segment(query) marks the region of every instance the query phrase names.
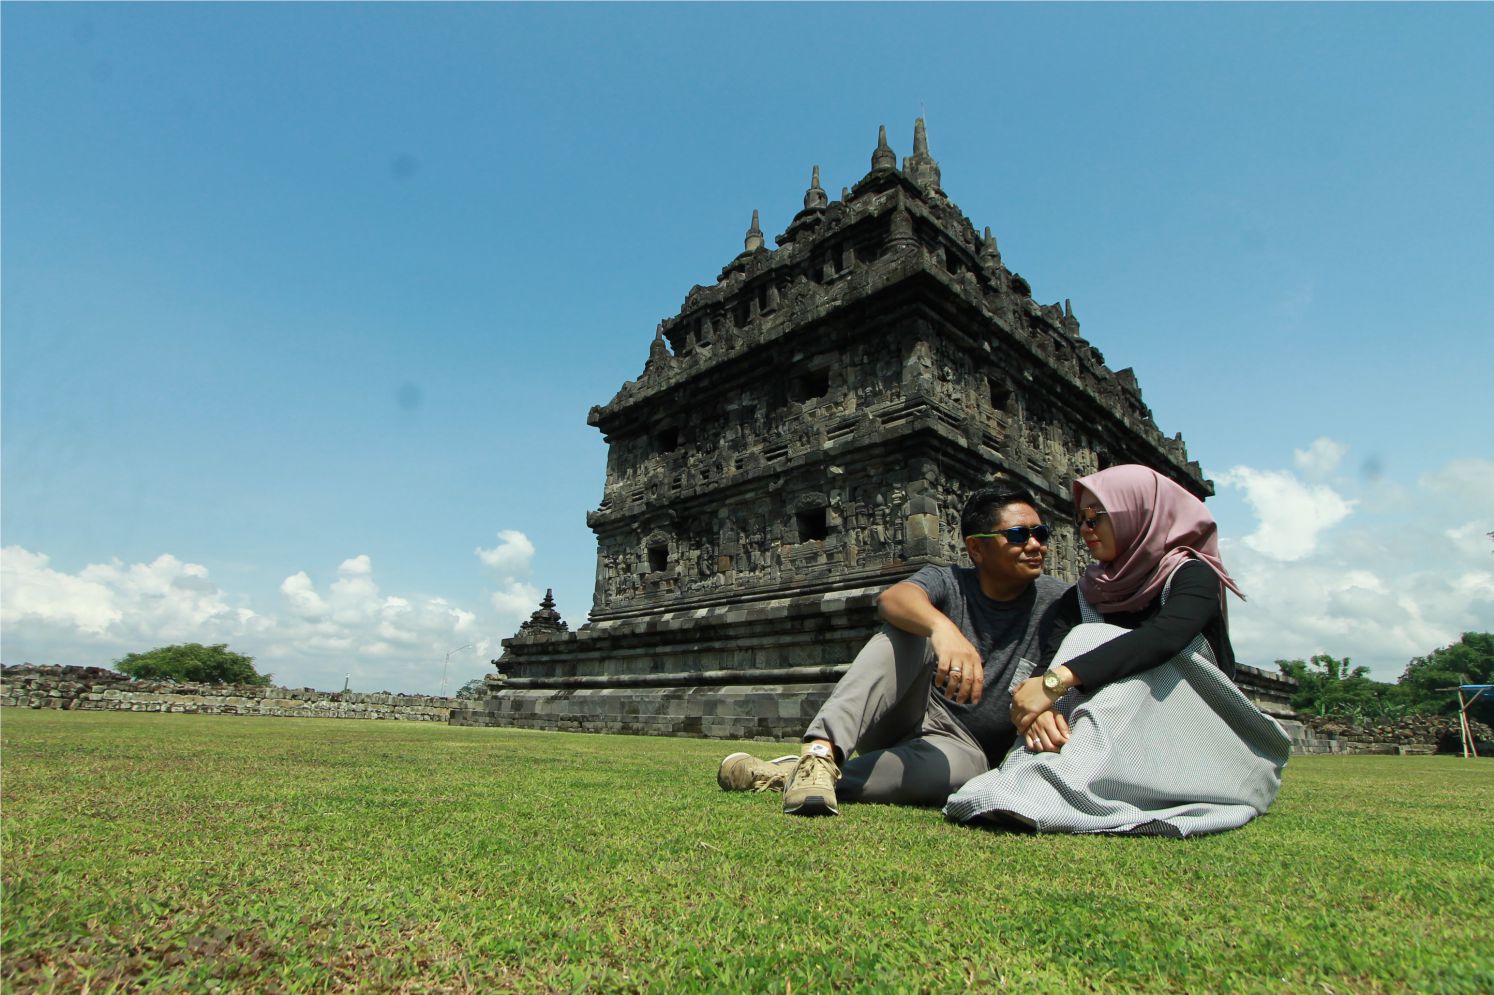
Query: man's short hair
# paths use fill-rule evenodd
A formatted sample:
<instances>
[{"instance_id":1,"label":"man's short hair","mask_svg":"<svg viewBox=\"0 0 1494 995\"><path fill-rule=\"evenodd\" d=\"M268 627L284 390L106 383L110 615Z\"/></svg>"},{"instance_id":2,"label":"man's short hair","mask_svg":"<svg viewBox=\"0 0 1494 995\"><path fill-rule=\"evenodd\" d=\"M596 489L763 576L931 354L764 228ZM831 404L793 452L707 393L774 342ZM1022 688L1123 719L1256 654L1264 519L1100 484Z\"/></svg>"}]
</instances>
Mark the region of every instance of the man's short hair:
<instances>
[{"instance_id":1,"label":"man's short hair","mask_svg":"<svg viewBox=\"0 0 1494 995\"><path fill-rule=\"evenodd\" d=\"M1037 509L1037 502L1030 492L1023 490L1013 490L998 486L987 486L976 491L967 499L961 514L961 538L976 534L993 532L999 522L1002 510L1009 505L1023 503Z\"/></svg>"}]
</instances>

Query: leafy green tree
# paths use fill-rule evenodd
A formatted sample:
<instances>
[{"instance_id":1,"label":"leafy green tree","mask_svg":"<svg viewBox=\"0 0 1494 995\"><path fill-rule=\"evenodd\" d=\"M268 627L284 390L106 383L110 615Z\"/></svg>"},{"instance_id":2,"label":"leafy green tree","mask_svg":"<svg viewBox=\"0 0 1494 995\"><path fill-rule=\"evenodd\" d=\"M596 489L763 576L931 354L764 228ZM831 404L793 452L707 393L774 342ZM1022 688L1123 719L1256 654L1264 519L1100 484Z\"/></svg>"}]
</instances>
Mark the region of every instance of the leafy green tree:
<instances>
[{"instance_id":1,"label":"leafy green tree","mask_svg":"<svg viewBox=\"0 0 1494 995\"><path fill-rule=\"evenodd\" d=\"M1445 689L1464 684L1494 684L1494 633L1464 632L1459 642L1435 650L1426 656L1412 659L1398 682L1403 694L1416 710L1435 713L1455 714L1459 708L1456 694ZM1494 724L1494 703L1488 691L1470 708L1470 716Z\"/></svg>"},{"instance_id":2,"label":"leafy green tree","mask_svg":"<svg viewBox=\"0 0 1494 995\"><path fill-rule=\"evenodd\" d=\"M1406 710L1395 686L1369 679L1367 666L1352 666L1350 658L1337 659L1327 654L1318 654L1305 662L1301 660L1276 660L1281 672L1297 680L1299 689L1292 702L1294 709L1309 714L1339 717L1361 722L1368 720L1399 717Z\"/></svg>"},{"instance_id":3,"label":"leafy green tree","mask_svg":"<svg viewBox=\"0 0 1494 995\"><path fill-rule=\"evenodd\" d=\"M197 683L269 685L273 675L259 673L254 669L252 657L229 651L226 644L203 645L198 642L161 647L142 653L133 653L115 661L115 668L120 672L138 679L151 680L168 680Z\"/></svg>"},{"instance_id":4,"label":"leafy green tree","mask_svg":"<svg viewBox=\"0 0 1494 995\"><path fill-rule=\"evenodd\" d=\"M475 699L484 697L486 693L485 678L475 678L463 684L456 693L456 697Z\"/></svg>"}]
</instances>

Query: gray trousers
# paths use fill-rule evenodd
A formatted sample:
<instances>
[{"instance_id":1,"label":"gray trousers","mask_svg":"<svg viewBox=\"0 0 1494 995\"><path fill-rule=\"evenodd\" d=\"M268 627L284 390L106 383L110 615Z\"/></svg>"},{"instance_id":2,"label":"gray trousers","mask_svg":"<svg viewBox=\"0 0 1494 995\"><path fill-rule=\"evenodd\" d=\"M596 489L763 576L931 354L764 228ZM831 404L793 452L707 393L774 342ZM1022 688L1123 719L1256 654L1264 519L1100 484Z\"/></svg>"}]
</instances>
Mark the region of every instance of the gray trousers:
<instances>
[{"instance_id":1,"label":"gray trousers","mask_svg":"<svg viewBox=\"0 0 1494 995\"><path fill-rule=\"evenodd\" d=\"M887 625L864 646L807 729L803 739L829 739L843 758L859 754L842 764L843 777L836 789L838 800L940 806L967 781L989 770L984 750L946 708L941 694L932 684L936 664L929 640Z\"/></svg>"}]
</instances>

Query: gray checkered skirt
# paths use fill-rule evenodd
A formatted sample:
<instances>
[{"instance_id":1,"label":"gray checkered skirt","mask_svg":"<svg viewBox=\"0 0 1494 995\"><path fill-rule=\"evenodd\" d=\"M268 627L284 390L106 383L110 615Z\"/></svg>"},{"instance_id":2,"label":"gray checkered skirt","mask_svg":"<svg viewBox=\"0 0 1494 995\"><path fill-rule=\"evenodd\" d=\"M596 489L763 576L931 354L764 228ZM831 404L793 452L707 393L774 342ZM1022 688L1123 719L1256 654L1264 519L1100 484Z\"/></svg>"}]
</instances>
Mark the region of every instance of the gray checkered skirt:
<instances>
[{"instance_id":1,"label":"gray checkered skirt","mask_svg":"<svg viewBox=\"0 0 1494 995\"><path fill-rule=\"evenodd\" d=\"M949 799L943 811L950 820L969 823L987 822L1051 833L1102 833L1184 836L1236 829L1265 812L1278 792L1291 741L1276 721L1261 713L1215 665L1211 650L1200 634L1187 649L1162 665L1108 684L1089 696L1073 690L1056 704L1069 720L1071 737L1059 753L1031 753L1020 741L997 768L973 778ZM1103 622L1086 622L1072 629L1054 660L1056 666L1129 631ZM1097 617L1086 604L1085 617Z\"/></svg>"}]
</instances>

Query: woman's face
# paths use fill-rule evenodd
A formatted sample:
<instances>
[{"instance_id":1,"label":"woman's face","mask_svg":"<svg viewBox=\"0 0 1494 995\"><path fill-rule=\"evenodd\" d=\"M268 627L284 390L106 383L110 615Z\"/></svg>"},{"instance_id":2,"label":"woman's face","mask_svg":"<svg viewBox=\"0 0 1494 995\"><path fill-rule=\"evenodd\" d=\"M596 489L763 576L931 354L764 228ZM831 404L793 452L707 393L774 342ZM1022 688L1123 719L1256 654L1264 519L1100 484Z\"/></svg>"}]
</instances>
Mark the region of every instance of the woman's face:
<instances>
[{"instance_id":1,"label":"woman's face","mask_svg":"<svg viewBox=\"0 0 1494 995\"><path fill-rule=\"evenodd\" d=\"M1115 559L1119 552L1111 522L1100 501L1086 489L1081 489L1078 505L1079 534L1094 559L1101 562L1109 562Z\"/></svg>"}]
</instances>

